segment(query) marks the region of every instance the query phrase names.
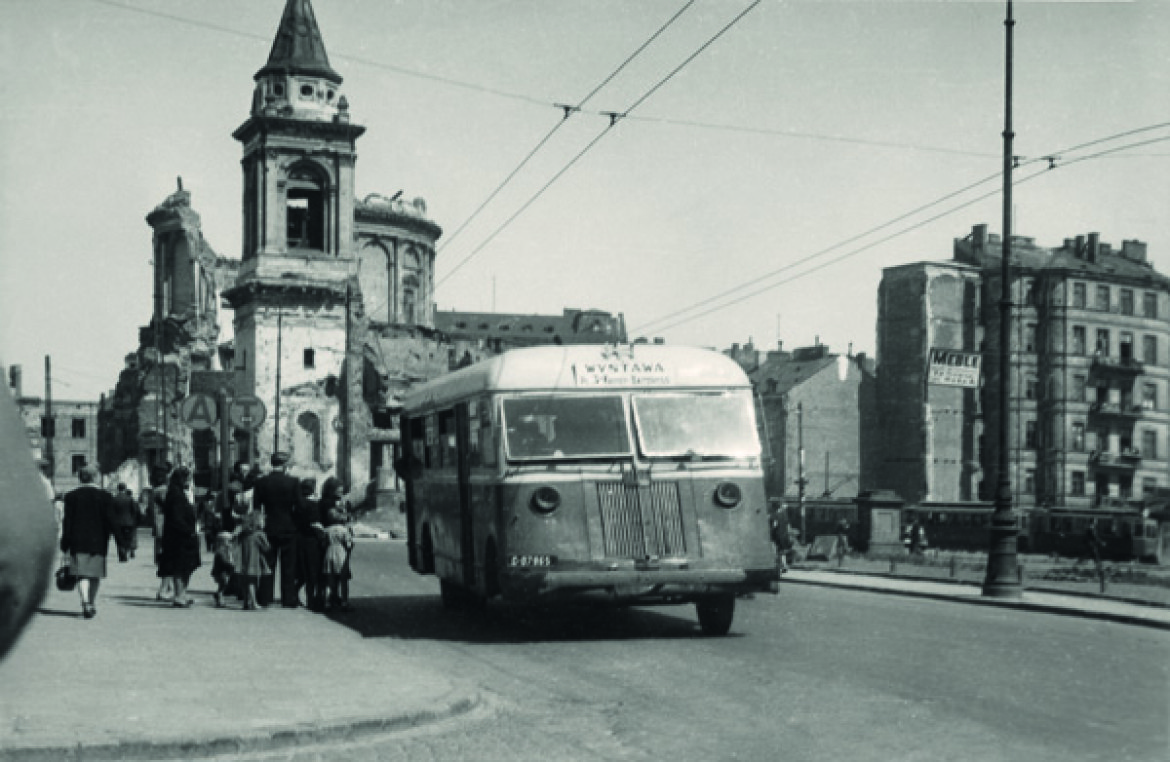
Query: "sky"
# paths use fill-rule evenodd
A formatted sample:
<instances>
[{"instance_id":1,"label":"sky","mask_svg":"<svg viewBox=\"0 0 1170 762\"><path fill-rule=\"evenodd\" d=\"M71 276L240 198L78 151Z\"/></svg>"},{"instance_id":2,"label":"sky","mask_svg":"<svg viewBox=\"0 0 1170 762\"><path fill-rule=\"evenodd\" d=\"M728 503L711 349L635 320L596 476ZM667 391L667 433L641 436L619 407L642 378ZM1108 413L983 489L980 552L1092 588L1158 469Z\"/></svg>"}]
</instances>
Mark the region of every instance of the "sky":
<instances>
[{"instance_id":1,"label":"sky","mask_svg":"<svg viewBox=\"0 0 1170 762\"><path fill-rule=\"evenodd\" d=\"M315 0L313 6L332 66L342 75L353 121L368 128L358 142L356 192L425 198L429 216L443 228L436 263L438 309L558 314L566 307L622 312L632 336L659 336L672 343L722 348L751 341L761 349L826 343L835 351L874 351L877 290L883 267L951 257L953 241L981 222L1002 231L1001 179L1004 115L1004 2L671 0ZM255 72L265 64L285 0L0 0L0 365L23 365L25 394L43 394L44 357L52 357L54 399L94 399L110 390L150 315L151 231L145 216L183 181L211 246L223 257L241 256L241 147L230 135L248 116ZM1170 2L1015 2L1014 121L1014 231L1050 248L1075 235L1099 232L1104 242L1145 241L1157 270L1170 268ZM557 104L581 105L569 119ZM230 311L224 311L223 337L230 337Z\"/></svg>"}]
</instances>

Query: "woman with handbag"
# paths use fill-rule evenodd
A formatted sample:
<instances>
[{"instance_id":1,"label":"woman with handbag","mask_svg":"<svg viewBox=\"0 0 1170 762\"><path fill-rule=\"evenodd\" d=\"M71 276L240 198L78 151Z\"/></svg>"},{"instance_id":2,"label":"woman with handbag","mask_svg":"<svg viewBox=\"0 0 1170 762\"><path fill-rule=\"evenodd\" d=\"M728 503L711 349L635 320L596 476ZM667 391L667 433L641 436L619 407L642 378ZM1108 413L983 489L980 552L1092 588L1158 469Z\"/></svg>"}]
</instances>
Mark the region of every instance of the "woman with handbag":
<instances>
[{"instance_id":1,"label":"woman with handbag","mask_svg":"<svg viewBox=\"0 0 1170 762\"><path fill-rule=\"evenodd\" d=\"M70 572L76 579L84 617L91 620L96 614L96 601L101 579L106 576L106 559L110 537L115 533L115 521L113 499L110 494L93 483L98 471L92 466L84 466L77 475L82 485L65 495L60 550L69 557Z\"/></svg>"},{"instance_id":2,"label":"woman with handbag","mask_svg":"<svg viewBox=\"0 0 1170 762\"><path fill-rule=\"evenodd\" d=\"M180 466L172 472L164 503L163 555L161 571L172 579L174 590L173 607L190 607L194 602L187 593L190 576L201 564L196 509L188 493L191 483L191 473L188 468Z\"/></svg>"}]
</instances>

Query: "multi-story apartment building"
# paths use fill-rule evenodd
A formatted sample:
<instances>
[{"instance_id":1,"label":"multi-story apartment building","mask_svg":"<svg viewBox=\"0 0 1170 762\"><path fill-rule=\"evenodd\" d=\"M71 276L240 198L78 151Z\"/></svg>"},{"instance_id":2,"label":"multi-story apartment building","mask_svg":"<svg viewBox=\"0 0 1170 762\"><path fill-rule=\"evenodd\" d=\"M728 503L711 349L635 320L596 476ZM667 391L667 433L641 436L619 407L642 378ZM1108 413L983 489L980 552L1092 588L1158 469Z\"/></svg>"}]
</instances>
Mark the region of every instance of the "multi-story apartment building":
<instances>
[{"instance_id":1,"label":"multi-story apartment building","mask_svg":"<svg viewBox=\"0 0 1170 762\"><path fill-rule=\"evenodd\" d=\"M1118 250L1091 235L1067 239L1057 248L1038 247L1030 237L1014 236L1011 243L1012 314L1009 370L1010 475L1015 505L1078 508L1134 506L1170 483L1170 282L1147 261L1145 243L1126 240ZM878 407L888 460L884 483L909 500L991 499L998 460L1001 240L979 224L968 237L954 241L954 263L920 263L885 270L879 298L878 347L879 360ZM929 385L926 381L927 354L932 348L972 351L982 356L983 382L979 391Z\"/></svg>"},{"instance_id":2,"label":"multi-story apartment building","mask_svg":"<svg viewBox=\"0 0 1170 762\"><path fill-rule=\"evenodd\" d=\"M53 400L47 403L45 398L23 394L22 366L14 365L7 369L8 385L21 415L34 459L51 461L52 466L50 478L59 495L79 486L78 472L85 466L97 464L97 414L99 403L95 401Z\"/></svg>"},{"instance_id":3,"label":"multi-story apartment building","mask_svg":"<svg viewBox=\"0 0 1170 762\"><path fill-rule=\"evenodd\" d=\"M873 431L873 366L865 354L835 354L823 343L787 351L781 346L762 353L750 342L742 346L736 344L723 352L740 364L752 382L757 399L765 464L765 480L769 497L795 499L800 493L803 473L805 496L852 498L869 486L863 479L871 449L867 444L867 434Z\"/></svg>"}]
</instances>

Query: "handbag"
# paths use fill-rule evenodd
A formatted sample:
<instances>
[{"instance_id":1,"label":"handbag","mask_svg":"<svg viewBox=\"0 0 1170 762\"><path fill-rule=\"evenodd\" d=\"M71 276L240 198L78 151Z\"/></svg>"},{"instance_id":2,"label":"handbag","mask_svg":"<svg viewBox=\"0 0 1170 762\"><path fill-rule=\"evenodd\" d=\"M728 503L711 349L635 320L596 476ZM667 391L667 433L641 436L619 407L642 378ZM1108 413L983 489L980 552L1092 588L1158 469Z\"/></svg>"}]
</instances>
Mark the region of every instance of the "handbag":
<instances>
[{"instance_id":1,"label":"handbag","mask_svg":"<svg viewBox=\"0 0 1170 762\"><path fill-rule=\"evenodd\" d=\"M56 573L56 586L59 591L65 592L72 591L76 586L77 582L77 578L72 572L68 560L62 558L62 562Z\"/></svg>"}]
</instances>

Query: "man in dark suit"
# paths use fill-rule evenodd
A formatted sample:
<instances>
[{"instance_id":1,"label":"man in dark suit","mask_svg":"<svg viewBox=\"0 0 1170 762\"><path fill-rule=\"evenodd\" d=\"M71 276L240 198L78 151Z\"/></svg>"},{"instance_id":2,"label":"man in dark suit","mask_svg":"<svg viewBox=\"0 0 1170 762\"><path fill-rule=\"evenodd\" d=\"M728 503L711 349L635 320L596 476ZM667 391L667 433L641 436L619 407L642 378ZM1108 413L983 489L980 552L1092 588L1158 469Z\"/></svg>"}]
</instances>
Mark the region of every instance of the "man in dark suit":
<instances>
[{"instance_id":1,"label":"man in dark suit","mask_svg":"<svg viewBox=\"0 0 1170 762\"><path fill-rule=\"evenodd\" d=\"M262 580L258 593L258 602L265 606L273 600L273 584L279 565L281 605L287 608L294 608L299 604L296 582L296 543L297 527L294 518L303 505L303 500L298 479L287 473L288 453L278 452L271 456L272 472L256 480L253 496L253 508L265 513L265 528L270 547L266 560L273 574L266 585Z\"/></svg>"}]
</instances>

